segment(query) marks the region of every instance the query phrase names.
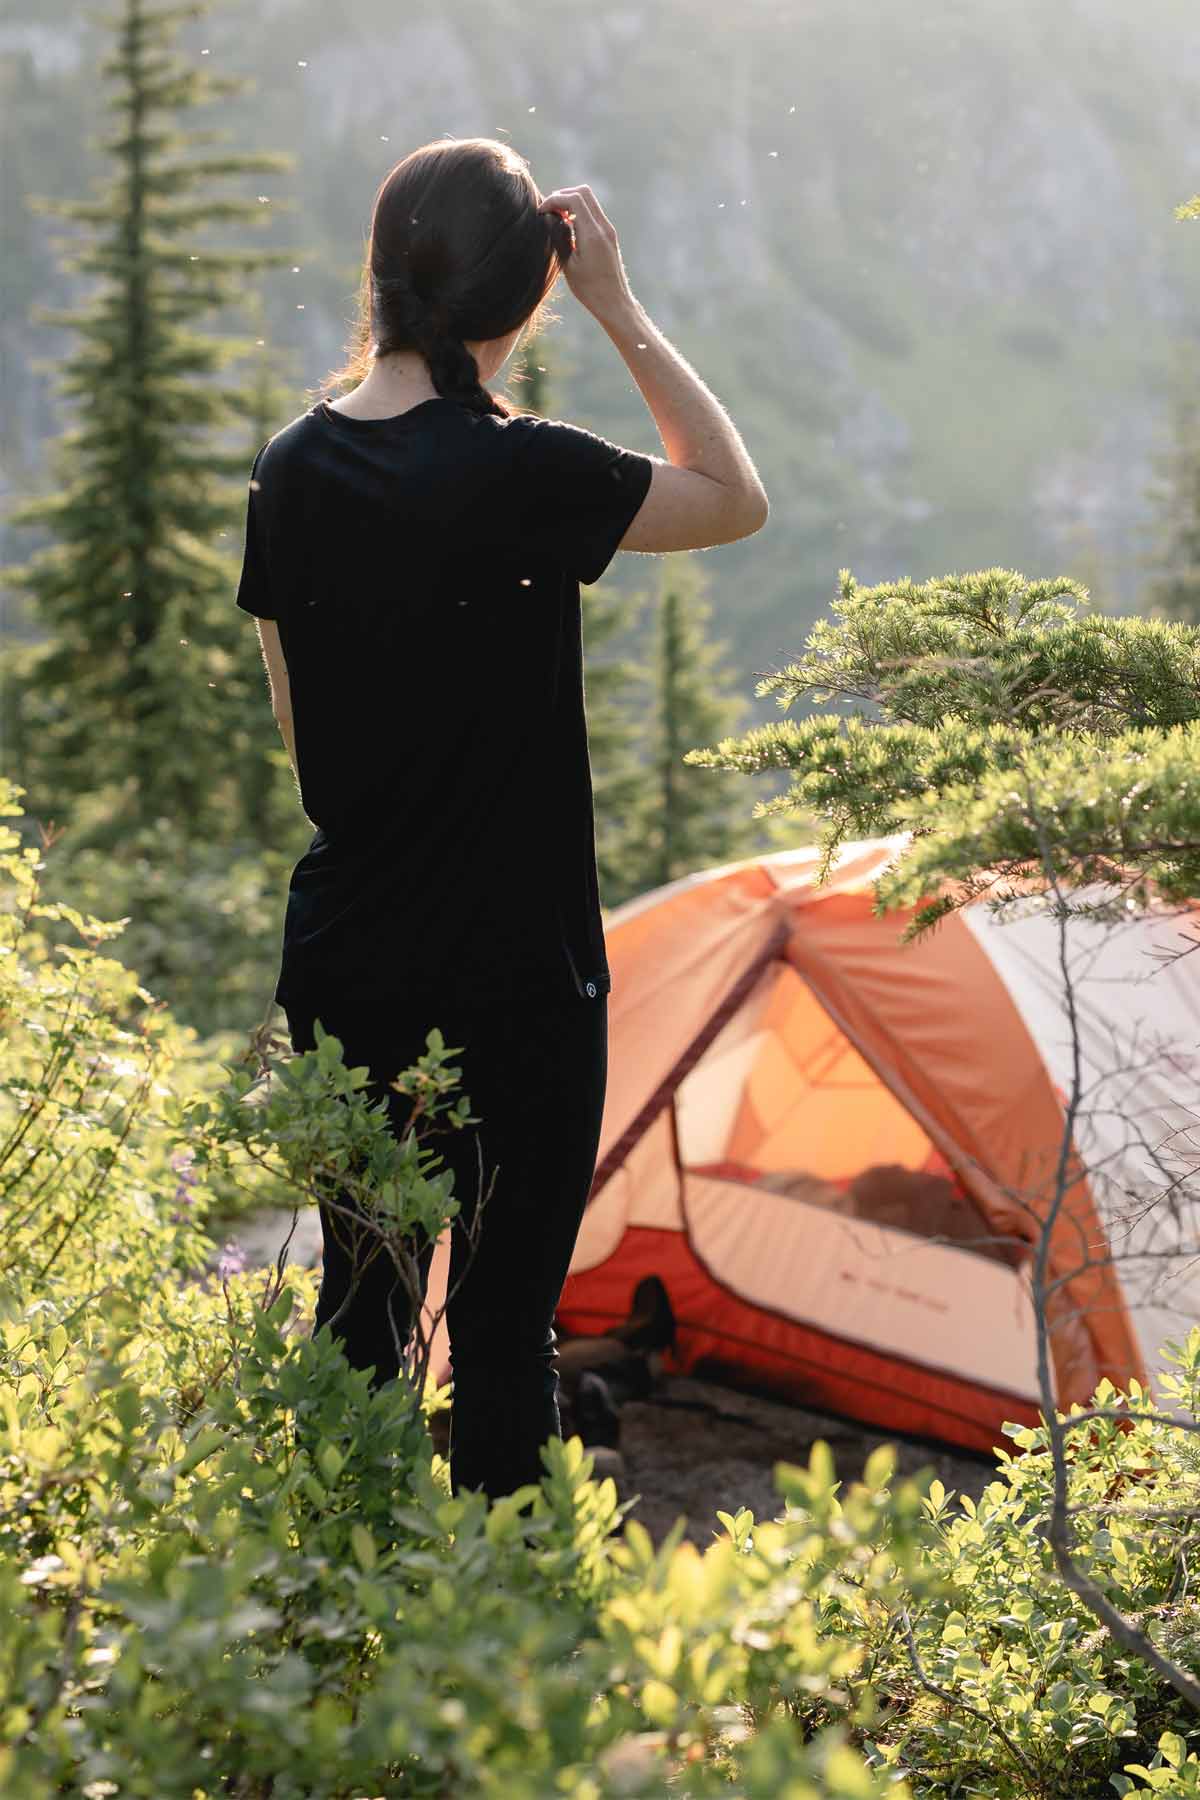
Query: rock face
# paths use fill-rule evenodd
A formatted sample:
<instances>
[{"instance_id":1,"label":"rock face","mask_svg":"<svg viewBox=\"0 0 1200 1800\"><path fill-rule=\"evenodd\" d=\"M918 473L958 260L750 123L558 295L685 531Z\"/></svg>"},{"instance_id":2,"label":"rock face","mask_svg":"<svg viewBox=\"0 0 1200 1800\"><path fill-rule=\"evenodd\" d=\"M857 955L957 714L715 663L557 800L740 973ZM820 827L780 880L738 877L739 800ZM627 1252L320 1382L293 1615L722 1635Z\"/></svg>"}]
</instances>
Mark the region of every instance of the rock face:
<instances>
[{"instance_id":1,"label":"rock face","mask_svg":"<svg viewBox=\"0 0 1200 1800\"><path fill-rule=\"evenodd\" d=\"M877 7L868 0L815 0L790 14L767 8L697 14L692 0L637 0L578 19L565 49L550 0L498 11L471 0L410 18L382 0L361 0L350 21L290 0L199 20L180 42L216 72L250 74L257 90L218 109L235 147L290 150L295 173L270 179L279 207L270 242L304 244L299 267L263 277L274 343L293 352L298 397L340 359L372 197L382 176L409 148L442 134L502 136L522 150L542 188L588 180L617 224L634 289L737 419L773 500L767 532L711 554L716 622L748 669L796 650L844 565L868 581L1000 563L1034 574L1077 573L1106 601L1134 605L1142 579L1138 537L1176 344L1191 334L1200 296L1200 243L1173 210L1200 185L1200 148L1190 128L1200 56L1200 17L1186 0L1076 0ZM20 186L78 196L103 169L87 139L105 124L90 70L107 43L99 26L28 0L12 0L0 36L8 141L38 146L13 165ZM36 220L12 207L5 219L7 436L0 440L0 491L25 492L43 479L44 438L66 423L35 360L65 348L65 335L27 319L29 305L75 298ZM556 412L658 453L657 432L593 323L562 293Z\"/></svg>"}]
</instances>

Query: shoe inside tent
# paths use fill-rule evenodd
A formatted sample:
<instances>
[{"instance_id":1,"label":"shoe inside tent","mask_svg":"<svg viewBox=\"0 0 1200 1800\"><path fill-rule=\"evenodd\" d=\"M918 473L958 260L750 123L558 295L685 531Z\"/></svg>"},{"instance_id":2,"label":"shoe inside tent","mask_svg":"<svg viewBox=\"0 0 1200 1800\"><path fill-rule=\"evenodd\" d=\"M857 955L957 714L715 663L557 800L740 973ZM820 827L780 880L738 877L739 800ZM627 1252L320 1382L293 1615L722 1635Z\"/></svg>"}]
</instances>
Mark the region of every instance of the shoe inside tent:
<instances>
[{"instance_id":1,"label":"shoe inside tent","mask_svg":"<svg viewBox=\"0 0 1200 1800\"><path fill-rule=\"evenodd\" d=\"M1076 917L1067 926L1083 1097L1068 1139L1065 1109L1073 1087L1072 1033L1063 1000L1059 924L1042 905L1004 919L974 902L906 945L904 912L875 915L872 884L903 840L846 845L829 880L818 886L815 848L768 855L693 875L631 901L609 915L609 1080L596 1177L557 1314L564 1333L597 1333L625 1318L638 1280L655 1273L665 1282L678 1329L666 1372L713 1375L876 1426L988 1451L1005 1421L1037 1421L1037 1337L1030 1297L1030 1261L1049 1215L1050 1359L1057 1404L1088 1400L1103 1375L1119 1386L1152 1372L1162 1342L1183 1336L1197 1311L1195 1210L1147 1205L1185 1170L1200 1073L1200 958L1170 955L1190 940L1178 911L1141 910L1115 927ZM444 1321L434 1338L432 1367L448 1380ZM430 1274L429 1305L444 1291L444 1242ZM1059 1176L1065 1139L1074 1158Z\"/></svg>"}]
</instances>

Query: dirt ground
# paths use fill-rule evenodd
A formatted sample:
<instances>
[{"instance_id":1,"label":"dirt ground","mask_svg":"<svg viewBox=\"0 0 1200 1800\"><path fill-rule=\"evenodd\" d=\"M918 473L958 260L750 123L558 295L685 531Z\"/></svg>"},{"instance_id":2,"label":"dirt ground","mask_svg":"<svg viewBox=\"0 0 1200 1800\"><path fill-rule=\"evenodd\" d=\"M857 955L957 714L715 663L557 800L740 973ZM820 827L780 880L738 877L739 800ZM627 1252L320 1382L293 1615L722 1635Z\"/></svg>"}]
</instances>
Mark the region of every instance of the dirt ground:
<instances>
[{"instance_id":1,"label":"dirt ground","mask_svg":"<svg viewBox=\"0 0 1200 1800\"><path fill-rule=\"evenodd\" d=\"M889 1440L897 1445L899 1472L909 1475L928 1468L950 1489L977 1497L995 1473L992 1460L925 1442L901 1439L786 1402L710 1380L673 1376L660 1378L650 1399L625 1403L620 1412L620 1449L625 1471L617 1480L619 1498L640 1496L628 1517L639 1519L658 1545L681 1513L687 1518L684 1536L702 1549L718 1530L717 1509L733 1513L747 1505L759 1519L772 1517L782 1505L771 1475L777 1461L806 1464L812 1443L820 1437L829 1443L838 1476L846 1482L857 1478L874 1447ZM227 1235L251 1268L273 1262L291 1222L291 1213L250 1216L231 1225ZM311 1268L320 1258L320 1227L314 1210L302 1212L289 1252L289 1258Z\"/></svg>"},{"instance_id":2,"label":"dirt ground","mask_svg":"<svg viewBox=\"0 0 1200 1800\"><path fill-rule=\"evenodd\" d=\"M871 1451L884 1441L896 1444L898 1471L909 1475L928 1468L950 1489L977 1497L996 1473L992 1460L936 1445L897 1438L840 1419L708 1380L671 1376L651 1400L627 1403L621 1410L621 1451L626 1467L626 1480L617 1480L620 1499L642 1495L628 1517L641 1520L657 1545L681 1513L687 1518L684 1536L702 1549L720 1529L715 1515L718 1508L732 1513L747 1505L759 1519L773 1517L783 1506L771 1474L778 1461L806 1464L814 1440L828 1442L839 1478L846 1482L858 1478Z\"/></svg>"}]
</instances>

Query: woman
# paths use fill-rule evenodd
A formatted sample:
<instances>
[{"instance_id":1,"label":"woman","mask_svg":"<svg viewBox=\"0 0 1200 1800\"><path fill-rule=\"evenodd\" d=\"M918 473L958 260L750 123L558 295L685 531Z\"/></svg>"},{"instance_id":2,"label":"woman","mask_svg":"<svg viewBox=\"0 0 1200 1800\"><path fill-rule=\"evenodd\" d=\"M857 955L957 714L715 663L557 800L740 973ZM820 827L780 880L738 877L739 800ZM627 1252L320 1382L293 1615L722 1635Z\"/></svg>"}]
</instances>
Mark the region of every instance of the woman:
<instances>
[{"instance_id":1,"label":"woman","mask_svg":"<svg viewBox=\"0 0 1200 1800\"><path fill-rule=\"evenodd\" d=\"M313 1047L316 1018L342 1041L348 1066L366 1065L399 1130L410 1105L385 1085L422 1055L434 1024L454 1047L478 1130L449 1131L438 1141L463 1211L453 1230L447 1318L453 1376L452 1485L497 1497L542 1476L539 1447L560 1429L554 1320L594 1171L606 1087L608 970L601 922L584 702L579 585L597 581L618 549L663 552L729 543L761 528L768 501L740 437L716 398L656 329L631 292L613 228L587 185L540 194L523 158L501 141L440 139L413 152L391 170L375 196L354 357L336 381L358 380L340 399L322 398L263 445L252 468L239 606L257 618L273 704L315 835L290 880L277 993L296 1052ZM656 421L667 460L621 447L574 425L521 412L486 389L524 333L538 330L559 274L623 356ZM342 1219L322 1208L326 1257L317 1316L376 1383L395 1378L412 1321L388 1258L375 1255L356 1282L355 1246ZM486 1196L473 1256L465 1242L481 1192Z\"/></svg>"}]
</instances>

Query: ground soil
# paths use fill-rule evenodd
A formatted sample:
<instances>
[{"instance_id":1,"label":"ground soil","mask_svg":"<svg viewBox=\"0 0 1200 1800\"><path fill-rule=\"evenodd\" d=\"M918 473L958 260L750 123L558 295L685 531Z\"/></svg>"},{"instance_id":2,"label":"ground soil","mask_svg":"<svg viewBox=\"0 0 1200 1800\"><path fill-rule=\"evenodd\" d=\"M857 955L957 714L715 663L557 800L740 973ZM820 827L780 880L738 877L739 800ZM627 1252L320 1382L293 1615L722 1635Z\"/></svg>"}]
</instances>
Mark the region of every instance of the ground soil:
<instances>
[{"instance_id":1,"label":"ground soil","mask_svg":"<svg viewBox=\"0 0 1200 1800\"><path fill-rule=\"evenodd\" d=\"M927 1468L950 1489L977 1497L996 1472L992 1460L933 1444L899 1438L756 1393L748 1393L711 1380L673 1377L663 1380L661 1393L644 1402L628 1402L621 1410L621 1451L627 1474L617 1482L620 1498L642 1495L628 1517L639 1519L658 1544L680 1514L687 1518L683 1536L702 1548L721 1530L715 1515L718 1508L735 1514L740 1506L749 1507L758 1519L773 1517L783 1504L772 1477L777 1462L807 1463L813 1441L824 1439L831 1449L838 1477L845 1482L858 1478L871 1451L885 1441L896 1445L898 1471L908 1475Z\"/></svg>"}]
</instances>

